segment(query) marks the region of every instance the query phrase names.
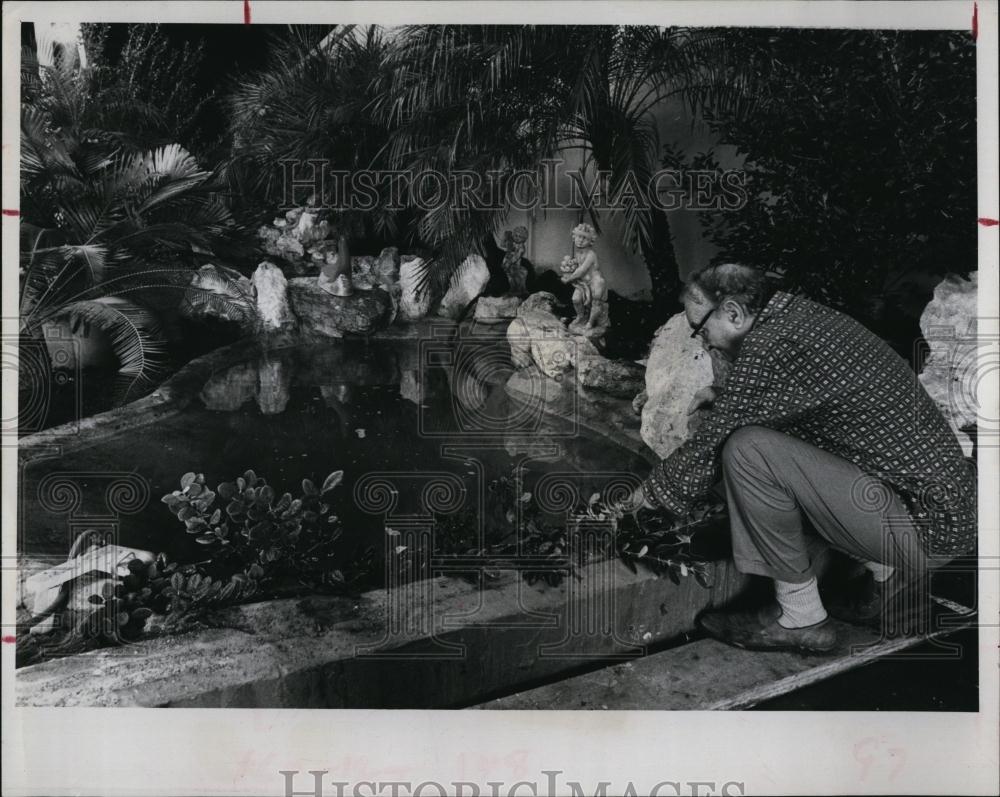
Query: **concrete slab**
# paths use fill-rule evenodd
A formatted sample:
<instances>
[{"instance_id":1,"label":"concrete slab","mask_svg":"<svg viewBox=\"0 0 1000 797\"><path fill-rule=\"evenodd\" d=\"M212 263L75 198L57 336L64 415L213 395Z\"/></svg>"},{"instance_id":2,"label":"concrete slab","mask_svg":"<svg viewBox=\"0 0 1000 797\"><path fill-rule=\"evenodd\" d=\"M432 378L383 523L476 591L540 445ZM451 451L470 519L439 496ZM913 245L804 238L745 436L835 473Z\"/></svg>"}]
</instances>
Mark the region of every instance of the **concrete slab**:
<instances>
[{"instance_id":1,"label":"concrete slab","mask_svg":"<svg viewBox=\"0 0 1000 797\"><path fill-rule=\"evenodd\" d=\"M931 639L937 639L974 623L976 615L973 610L951 603L948 609L954 613L948 622L930 633L884 639L871 630L836 622L842 643L835 654L827 656L806 656L785 652L758 652L738 649L711 639L700 640L632 662L623 663L477 705L475 709L494 710L729 710L744 709L769 699L903 651Z\"/></svg>"},{"instance_id":2,"label":"concrete slab","mask_svg":"<svg viewBox=\"0 0 1000 797\"><path fill-rule=\"evenodd\" d=\"M99 706L443 708L463 706L562 674L575 672L595 661L623 661L646 655L647 648L693 630L695 616L709 605L723 605L744 587L745 578L724 561L716 564L715 587L706 591L690 577L678 585L647 572L632 574L615 559L584 567L581 580L567 579L558 587L530 585L511 570L486 586L451 577L441 577L368 593L357 599L317 598L279 600L234 607L208 617L211 628L180 635L143 640L123 647L98 650L21 668L15 675L16 703L27 706Z\"/></svg>"}]
</instances>

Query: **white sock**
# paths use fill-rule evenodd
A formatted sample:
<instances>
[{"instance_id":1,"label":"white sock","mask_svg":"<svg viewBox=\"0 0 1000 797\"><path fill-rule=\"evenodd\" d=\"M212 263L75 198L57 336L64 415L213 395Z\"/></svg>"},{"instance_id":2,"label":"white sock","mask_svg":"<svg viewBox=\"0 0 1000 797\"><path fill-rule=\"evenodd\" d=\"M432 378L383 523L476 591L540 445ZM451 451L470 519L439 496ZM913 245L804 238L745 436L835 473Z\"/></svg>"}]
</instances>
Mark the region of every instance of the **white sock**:
<instances>
[{"instance_id":1,"label":"white sock","mask_svg":"<svg viewBox=\"0 0 1000 797\"><path fill-rule=\"evenodd\" d=\"M815 577L804 583L793 583L775 580L775 590L777 601L782 610L782 615L777 619L780 626L787 628L799 628L814 625L821 622L827 618L827 613L821 601L817 585L817 581Z\"/></svg>"},{"instance_id":2,"label":"white sock","mask_svg":"<svg viewBox=\"0 0 1000 797\"><path fill-rule=\"evenodd\" d=\"M864 563L864 567L872 573L875 582L882 583L888 580L894 572L894 568L877 562L869 561Z\"/></svg>"}]
</instances>

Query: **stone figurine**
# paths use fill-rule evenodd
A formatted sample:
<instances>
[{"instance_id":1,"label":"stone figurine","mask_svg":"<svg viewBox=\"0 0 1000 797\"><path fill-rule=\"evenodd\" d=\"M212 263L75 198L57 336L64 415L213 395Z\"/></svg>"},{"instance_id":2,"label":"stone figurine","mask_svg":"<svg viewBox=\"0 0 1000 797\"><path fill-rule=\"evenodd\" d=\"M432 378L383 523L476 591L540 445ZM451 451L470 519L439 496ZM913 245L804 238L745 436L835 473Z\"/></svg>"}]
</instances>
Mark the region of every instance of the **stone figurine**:
<instances>
[{"instance_id":1,"label":"stone figurine","mask_svg":"<svg viewBox=\"0 0 1000 797\"><path fill-rule=\"evenodd\" d=\"M606 281L601 272L597 255L593 248L597 235L592 225L583 222L572 229L573 255L564 258L560 268L562 282L573 285L575 289L572 299L576 317L568 329L573 332L594 338L603 336L609 325Z\"/></svg>"},{"instance_id":2,"label":"stone figurine","mask_svg":"<svg viewBox=\"0 0 1000 797\"><path fill-rule=\"evenodd\" d=\"M512 231L506 231L504 237L504 248L506 252L502 263L502 267L508 279L509 286L508 295L524 295L527 291L527 271L521 263L526 251L525 244L528 238L528 229L523 226L518 226Z\"/></svg>"}]
</instances>

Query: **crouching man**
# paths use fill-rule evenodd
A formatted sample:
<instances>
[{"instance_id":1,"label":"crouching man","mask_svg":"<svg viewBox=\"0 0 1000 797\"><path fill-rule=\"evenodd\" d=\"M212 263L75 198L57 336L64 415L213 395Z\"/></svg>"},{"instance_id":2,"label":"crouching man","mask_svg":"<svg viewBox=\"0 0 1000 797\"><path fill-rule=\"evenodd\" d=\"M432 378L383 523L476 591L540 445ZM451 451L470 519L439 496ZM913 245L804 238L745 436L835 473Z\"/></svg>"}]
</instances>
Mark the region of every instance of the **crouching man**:
<instances>
[{"instance_id":1,"label":"crouching man","mask_svg":"<svg viewBox=\"0 0 1000 797\"><path fill-rule=\"evenodd\" d=\"M827 612L854 623L879 623L891 606L906 605L906 597L926 589L927 572L972 548L977 529L975 476L945 420L906 363L880 339L848 316L812 301L781 292L769 296L763 275L750 267L728 264L709 268L692 279L682 298L693 337L700 336L706 349L719 349L733 366L692 438L658 465L632 498L630 509L661 507L681 516L721 478L726 488L735 564L741 572L773 578L777 603L755 612L710 612L700 619L705 631L724 642L753 649L790 649L808 653L830 652L838 642ZM811 533L864 564L863 574L839 605L823 606L809 554Z\"/></svg>"}]
</instances>

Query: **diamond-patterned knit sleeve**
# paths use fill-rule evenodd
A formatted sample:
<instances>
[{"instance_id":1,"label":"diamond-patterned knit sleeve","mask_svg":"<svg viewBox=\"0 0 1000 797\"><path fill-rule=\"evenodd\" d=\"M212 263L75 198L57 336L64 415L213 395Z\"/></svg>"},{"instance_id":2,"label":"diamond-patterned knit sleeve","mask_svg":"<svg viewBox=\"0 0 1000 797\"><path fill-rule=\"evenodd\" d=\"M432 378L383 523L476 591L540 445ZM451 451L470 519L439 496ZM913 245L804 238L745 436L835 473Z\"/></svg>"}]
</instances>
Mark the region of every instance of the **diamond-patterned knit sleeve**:
<instances>
[{"instance_id":1,"label":"diamond-patterned knit sleeve","mask_svg":"<svg viewBox=\"0 0 1000 797\"><path fill-rule=\"evenodd\" d=\"M743 426L761 425L778 431L801 422L825 404L822 396L800 386L797 374L805 352L791 339L773 338L740 353L727 379L724 391L692 437L654 468L652 473L642 486L648 500L679 516L687 514L695 501L706 494L718 479L721 450L730 434Z\"/></svg>"}]
</instances>

